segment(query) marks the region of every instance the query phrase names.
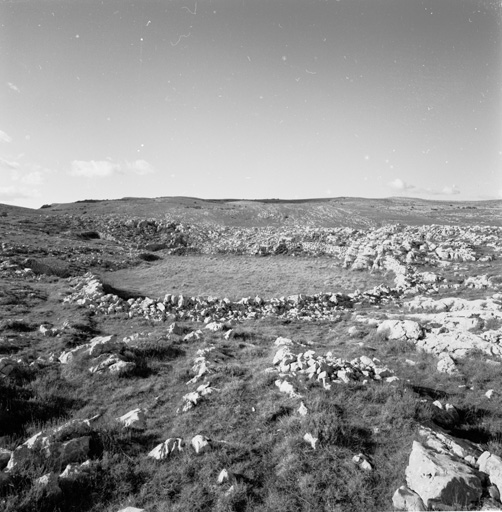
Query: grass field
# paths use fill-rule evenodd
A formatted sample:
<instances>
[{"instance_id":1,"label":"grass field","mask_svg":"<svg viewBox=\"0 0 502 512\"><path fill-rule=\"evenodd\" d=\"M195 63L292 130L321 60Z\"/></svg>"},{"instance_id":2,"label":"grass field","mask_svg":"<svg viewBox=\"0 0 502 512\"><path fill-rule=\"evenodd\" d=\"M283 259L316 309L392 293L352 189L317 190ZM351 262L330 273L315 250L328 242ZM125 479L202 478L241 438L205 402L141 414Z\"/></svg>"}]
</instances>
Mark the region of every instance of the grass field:
<instances>
[{"instance_id":1,"label":"grass field","mask_svg":"<svg viewBox=\"0 0 502 512\"><path fill-rule=\"evenodd\" d=\"M393 285L393 274L371 274L367 272L356 272L341 268L337 262L330 258L308 258L282 257L264 258L249 256L210 256L166 256L160 261L138 267L106 273L102 276L107 283L117 288L137 291L151 297L160 297L167 293L175 293L191 296L195 295L225 297L232 299L258 295L264 298L276 297L302 293L311 294L324 292L343 293L351 293L357 289L365 290L381 284Z\"/></svg>"}]
</instances>

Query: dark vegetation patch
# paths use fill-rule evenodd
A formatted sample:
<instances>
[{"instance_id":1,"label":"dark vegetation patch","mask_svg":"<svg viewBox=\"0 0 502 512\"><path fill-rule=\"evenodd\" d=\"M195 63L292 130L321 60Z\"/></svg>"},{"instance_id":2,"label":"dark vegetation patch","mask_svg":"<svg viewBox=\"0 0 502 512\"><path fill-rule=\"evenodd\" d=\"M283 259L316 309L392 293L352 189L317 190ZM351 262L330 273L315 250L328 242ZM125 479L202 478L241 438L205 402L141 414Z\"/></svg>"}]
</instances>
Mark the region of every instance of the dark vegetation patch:
<instances>
[{"instance_id":1,"label":"dark vegetation patch","mask_svg":"<svg viewBox=\"0 0 502 512\"><path fill-rule=\"evenodd\" d=\"M105 282L103 282L103 290L105 294L112 294L117 296L124 300L143 298L146 296L141 293L129 290L126 290L116 287Z\"/></svg>"},{"instance_id":2,"label":"dark vegetation patch","mask_svg":"<svg viewBox=\"0 0 502 512\"><path fill-rule=\"evenodd\" d=\"M0 331L7 331L19 333L23 333L30 332L34 331L37 327L35 324L19 319L8 319L0 322Z\"/></svg>"},{"instance_id":3,"label":"dark vegetation patch","mask_svg":"<svg viewBox=\"0 0 502 512\"><path fill-rule=\"evenodd\" d=\"M157 261L161 259L163 259L159 256L154 254L148 253L140 253L138 256L138 258L144 261L149 262Z\"/></svg>"},{"instance_id":4,"label":"dark vegetation patch","mask_svg":"<svg viewBox=\"0 0 502 512\"><path fill-rule=\"evenodd\" d=\"M100 234L96 231L86 231L77 234L77 237L83 240L92 240L99 239L101 238Z\"/></svg>"},{"instance_id":5,"label":"dark vegetation patch","mask_svg":"<svg viewBox=\"0 0 502 512\"><path fill-rule=\"evenodd\" d=\"M29 268L36 274L42 274L50 276L56 276L62 278L67 278L71 276L72 272L67 262L54 258L44 258L42 259L28 258L24 261L24 265Z\"/></svg>"},{"instance_id":6,"label":"dark vegetation patch","mask_svg":"<svg viewBox=\"0 0 502 512\"><path fill-rule=\"evenodd\" d=\"M167 244L163 243L152 243L150 244L146 244L144 247L145 250L150 252L154 252L162 250L167 248Z\"/></svg>"},{"instance_id":7,"label":"dark vegetation patch","mask_svg":"<svg viewBox=\"0 0 502 512\"><path fill-rule=\"evenodd\" d=\"M60 377L56 369L51 368L46 370L42 375L38 375L34 380L27 380L23 383L13 381L9 379L0 380L0 436L10 436L14 439L28 436L28 430L34 423L39 425L50 421L67 417L70 413L83 405L82 401L75 397L72 392L72 385Z\"/></svg>"}]
</instances>

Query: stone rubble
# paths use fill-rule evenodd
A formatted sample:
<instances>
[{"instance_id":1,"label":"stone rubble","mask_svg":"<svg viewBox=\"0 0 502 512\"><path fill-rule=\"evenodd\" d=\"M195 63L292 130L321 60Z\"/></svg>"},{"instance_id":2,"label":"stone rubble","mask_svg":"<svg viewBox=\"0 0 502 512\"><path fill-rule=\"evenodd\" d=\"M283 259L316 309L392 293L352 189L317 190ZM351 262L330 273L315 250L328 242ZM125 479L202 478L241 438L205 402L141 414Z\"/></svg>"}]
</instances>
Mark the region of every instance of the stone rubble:
<instances>
[{"instance_id":1,"label":"stone rubble","mask_svg":"<svg viewBox=\"0 0 502 512\"><path fill-rule=\"evenodd\" d=\"M85 357L92 358L91 363L97 363L89 367L89 372L92 374L108 372L112 374L118 374L131 371L137 366L133 361L125 361L120 354L120 350L126 346L126 341L118 342L115 335L99 336L94 338L88 343L79 346L73 349L62 352L58 358L59 362L65 366L75 361ZM127 337L124 340L131 342Z\"/></svg>"},{"instance_id":2,"label":"stone rubble","mask_svg":"<svg viewBox=\"0 0 502 512\"><path fill-rule=\"evenodd\" d=\"M86 459L88 455L90 446L90 435L93 429L92 424L98 417L94 417L86 420L72 420L58 427L44 431L39 432L31 437L12 451L5 470L7 473L23 467L31 462L35 453L39 453L43 457L57 458L62 466L72 462L77 462Z\"/></svg>"},{"instance_id":3,"label":"stone rubble","mask_svg":"<svg viewBox=\"0 0 502 512\"><path fill-rule=\"evenodd\" d=\"M323 384L326 389L331 389L331 384L346 384L352 381L366 383L371 380L391 382L398 380L391 370L384 366L379 365L380 361L364 356L348 361L334 357L331 352L327 352L325 356L317 356L312 349L294 354L289 346L283 344L276 352L273 359L273 364L279 374L283 376L290 375L294 377L302 375L310 379L315 379ZM282 392L297 394L285 382L278 380L276 384Z\"/></svg>"},{"instance_id":4,"label":"stone rubble","mask_svg":"<svg viewBox=\"0 0 502 512\"><path fill-rule=\"evenodd\" d=\"M211 387L209 382L198 386L197 390L184 395L182 399L183 404L176 410L176 415L188 411L198 404L199 404L202 399L216 390Z\"/></svg>"}]
</instances>

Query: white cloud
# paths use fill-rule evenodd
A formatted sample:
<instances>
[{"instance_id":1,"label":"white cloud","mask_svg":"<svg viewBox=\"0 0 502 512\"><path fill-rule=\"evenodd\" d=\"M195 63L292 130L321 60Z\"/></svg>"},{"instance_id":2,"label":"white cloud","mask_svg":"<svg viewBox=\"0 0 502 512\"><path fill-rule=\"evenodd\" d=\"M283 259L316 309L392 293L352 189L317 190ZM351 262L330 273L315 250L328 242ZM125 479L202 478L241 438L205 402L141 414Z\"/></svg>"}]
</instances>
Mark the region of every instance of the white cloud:
<instances>
[{"instance_id":1,"label":"white cloud","mask_svg":"<svg viewBox=\"0 0 502 512\"><path fill-rule=\"evenodd\" d=\"M75 176L92 177L107 177L120 172L120 167L119 165L109 161L78 161L76 160L71 163L71 169L68 174Z\"/></svg>"},{"instance_id":2,"label":"white cloud","mask_svg":"<svg viewBox=\"0 0 502 512\"><path fill-rule=\"evenodd\" d=\"M128 171L135 173L139 175L145 175L150 174L155 172L154 168L150 164L144 160L137 160L133 162L126 162L125 167Z\"/></svg>"},{"instance_id":3,"label":"white cloud","mask_svg":"<svg viewBox=\"0 0 502 512\"><path fill-rule=\"evenodd\" d=\"M115 174L128 173L136 174L142 176L156 172L154 169L146 160L136 160L131 162L127 161L123 164L113 162L108 160L100 161L78 161L76 160L71 163L71 167L69 174L73 176L86 177L96 177L103 178L111 176Z\"/></svg>"},{"instance_id":4,"label":"white cloud","mask_svg":"<svg viewBox=\"0 0 502 512\"><path fill-rule=\"evenodd\" d=\"M15 92L19 93L21 92L19 88L14 84L10 82L7 82L8 87Z\"/></svg>"},{"instance_id":5,"label":"white cloud","mask_svg":"<svg viewBox=\"0 0 502 512\"><path fill-rule=\"evenodd\" d=\"M453 186L446 186L442 189L441 194L446 195L455 195L460 194L460 191L456 185L451 185Z\"/></svg>"},{"instance_id":6,"label":"white cloud","mask_svg":"<svg viewBox=\"0 0 502 512\"><path fill-rule=\"evenodd\" d=\"M39 185L43 183L46 177L55 172L52 170L44 167L28 159L22 154L21 154L11 160L0 158L0 168L9 171L11 181L22 183L29 185Z\"/></svg>"},{"instance_id":7,"label":"white cloud","mask_svg":"<svg viewBox=\"0 0 502 512\"><path fill-rule=\"evenodd\" d=\"M413 185L409 184L401 179L397 178L388 184L390 187L396 190L403 191L416 189L417 188Z\"/></svg>"},{"instance_id":8,"label":"white cloud","mask_svg":"<svg viewBox=\"0 0 502 512\"><path fill-rule=\"evenodd\" d=\"M30 190L23 187L8 186L6 187L0 187L0 200L7 200L7 201L32 198L41 196L38 190Z\"/></svg>"},{"instance_id":9,"label":"white cloud","mask_svg":"<svg viewBox=\"0 0 502 512\"><path fill-rule=\"evenodd\" d=\"M13 142L12 141L12 137L11 137L6 133L0 130L0 142L7 143Z\"/></svg>"},{"instance_id":10,"label":"white cloud","mask_svg":"<svg viewBox=\"0 0 502 512\"><path fill-rule=\"evenodd\" d=\"M19 169L20 165L18 162L6 160L7 159L0 158L0 167L4 169L12 170L16 170Z\"/></svg>"},{"instance_id":11,"label":"white cloud","mask_svg":"<svg viewBox=\"0 0 502 512\"><path fill-rule=\"evenodd\" d=\"M43 183L44 179L43 172L41 171L34 171L23 176L21 179L22 182L29 185L39 185Z\"/></svg>"}]
</instances>

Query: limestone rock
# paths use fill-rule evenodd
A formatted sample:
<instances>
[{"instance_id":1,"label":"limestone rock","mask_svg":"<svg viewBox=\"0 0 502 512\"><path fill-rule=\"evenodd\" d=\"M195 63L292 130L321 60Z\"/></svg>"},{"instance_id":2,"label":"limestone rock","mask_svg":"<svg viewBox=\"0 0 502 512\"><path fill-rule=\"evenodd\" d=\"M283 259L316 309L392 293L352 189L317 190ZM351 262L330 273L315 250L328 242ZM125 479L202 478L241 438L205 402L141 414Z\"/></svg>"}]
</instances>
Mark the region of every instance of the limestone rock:
<instances>
[{"instance_id":1,"label":"limestone rock","mask_svg":"<svg viewBox=\"0 0 502 512\"><path fill-rule=\"evenodd\" d=\"M423 336L423 329L417 322L409 320L386 320L381 323L377 329L377 333L385 334L390 340L420 340Z\"/></svg>"},{"instance_id":2,"label":"limestone rock","mask_svg":"<svg viewBox=\"0 0 502 512\"><path fill-rule=\"evenodd\" d=\"M311 445L311 447L315 450L317 446L317 444L319 440L310 433L306 433L303 437L303 438L307 443Z\"/></svg>"},{"instance_id":3,"label":"limestone rock","mask_svg":"<svg viewBox=\"0 0 502 512\"><path fill-rule=\"evenodd\" d=\"M484 451L477 461L479 466L480 471L488 474L491 483L495 485L501 493L502 489L502 458L493 454L488 451Z\"/></svg>"},{"instance_id":4,"label":"limestone rock","mask_svg":"<svg viewBox=\"0 0 502 512\"><path fill-rule=\"evenodd\" d=\"M62 465L81 461L87 458L89 452L90 446L90 436L83 436L81 437L75 438L61 444L60 453L60 459Z\"/></svg>"},{"instance_id":5,"label":"limestone rock","mask_svg":"<svg viewBox=\"0 0 502 512\"><path fill-rule=\"evenodd\" d=\"M122 424L124 428L129 428L137 430L144 430L146 427L146 416L144 410L139 408L130 411L122 416L116 419Z\"/></svg>"},{"instance_id":6,"label":"limestone rock","mask_svg":"<svg viewBox=\"0 0 502 512\"><path fill-rule=\"evenodd\" d=\"M464 507L479 500L482 492L482 483L476 471L461 461L442 453L437 452L424 446L415 440L406 470L406 479L408 487L417 493L428 507L430 503L437 503L449 506Z\"/></svg>"},{"instance_id":7,"label":"limestone rock","mask_svg":"<svg viewBox=\"0 0 502 512\"><path fill-rule=\"evenodd\" d=\"M58 479L58 475L52 472L39 478L35 481L35 485L41 489L43 489L46 499L57 501L62 495L62 491L59 485Z\"/></svg>"},{"instance_id":8,"label":"limestone rock","mask_svg":"<svg viewBox=\"0 0 502 512\"><path fill-rule=\"evenodd\" d=\"M20 445L13 451L10 458L5 471L9 472L15 469L21 468L30 463L32 456L31 450L25 445Z\"/></svg>"},{"instance_id":9,"label":"limestone rock","mask_svg":"<svg viewBox=\"0 0 502 512\"><path fill-rule=\"evenodd\" d=\"M12 453L12 451L0 447L0 470L3 470L7 465L11 457Z\"/></svg>"},{"instance_id":10,"label":"limestone rock","mask_svg":"<svg viewBox=\"0 0 502 512\"><path fill-rule=\"evenodd\" d=\"M148 457L158 460L164 460L170 455L177 451L182 452L184 444L182 438L168 438L166 441L158 445L152 450L148 453Z\"/></svg>"},{"instance_id":11,"label":"limestone rock","mask_svg":"<svg viewBox=\"0 0 502 512\"><path fill-rule=\"evenodd\" d=\"M116 348L116 335L110 335L108 336L99 336L92 339L89 344L88 353L91 357L96 357L103 353L108 352Z\"/></svg>"},{"instance_id":12,"label":"limestone rock","mask_svg":"<svg viewBox=\"0 0 502 512\"><path fill-rule=\"evenodd\" d=\"M81 464L75 463L71 463L66 466L64 470L59 476L59 483L63 486L84 478L88 475L89 470L91 467L91 461L87 460L87 461Z\"/></svg>"},{"instance_id":13,"label":"limestone rock","mask_svg":"<svg viewBox=\"0 0 502 512\"><path fill-rule=\"evenodd\" d=\"M477 350L485 353L490 356L502 356L502 347L485 340L480 336L471 332L470 331L460 331L432 334L427 335L425 338L417 342L417 346L427 352L435 354L448 353L455 357L465 357L471 352Z\"/></svg>"},{"instance_id":14,"label":"limestone rock","mask_svg":"<svg viewBox=\"0 0 502 512\"><path fill-rule=\"evenodd\" d=\"M450 375L455 375L459 373L457 367L453 358L447 354L442 354L437 364L437 370L442 373L446 373Z\"/></svg>"},{"instance_id":15,"label":"limestone rock","mask_svg":"<svg viewBox=\"0 0 502 512\"><path fill-rule=\"evenodd\" d=\"M291 339L279 336L275 341L274 344L276 346L281 346L285 345L287 346L291 346L293 345L293 341Z\"/></svg>"},{"instance_id":16,"label":"limestone rock","mask_svg":"<svg viewBox=\"0 0 502 512\"><path fill-rule=\"evenodd\" d=\"M224 469L219 473L217 481L220 485L227 482L234 481L235 479L235 475L234 477L233 473L229 472L225 469Z\"/></svg>"},{"instance_id":17,"label":"limestone rock","mask_svg":"<svg viewBox=\"0 0 502 512\"><path fill-rule=\"evenodd\" d=\"M136 367L136 363L135 363L131 361L126 361L120 360L115 363L111 364L108 368L109 372L112 374L119 374L128 372L134 370Z\"/></svg>"},{"instance_id":18,"label":"limestone rock","mask_svg":"<svg viewBox=\"0 0 502 512\"><path fill-rule=\"evenodd\" d=\"M284 364L289 364L295 361L296 359L288 345L281 345L275 354L273 360L273 365Z\"/></svg>"},{"instance_id":19,"label":"limestone rock","mask_svg":"<svg viewBox=\"0 0 502 512\"><path fill-rule=\"evenodd\" d=\"M224 324L223 323L215 322L211 322L207 324L206 323L205 329L207 329L213 332L218 332L223 330L224 326Z\"/></svg>"},{"instance_id":20,"label":"limestone rock","mask_svg":"<svg viewBox=\"0 0 502 512\"><path fill-rule=\"evenodd\" d=\"M373 468L367 459L364 455L364 454L360 453L360 454L353 456L352 460L355 463L362 469L366 471L372 471Z\"/></svg>"},{"instance_id":21,"label":"limestone rock","mask_svg":"<svg viewBox=\"0 0 502 512\"><path fill-rule=\"evenodd\" d=\"M203 335L203 333L201 330L197 330L189 333L184 336L183 341L196 341L202 339Z\"/></svg>"},{"instance_id":22,"label":"limestone rock","mask_svg":"<svg viewBox=\"0 0 502 512\"><path fill-rule=\"evenodd\" d=\"M299 408L298 409L298 413L302 416L306 416L308 414L308 410L306 406L305 406L303 402L301 402L301 404Z\"/></svg>"},{"instance_id":23,"label":"limestone rock","mask_svg":"<svg viewBox=\"0 0 502 512\"><path fill-rule=\"evenodd\" d=\"M482 511L493 512L498 511L502 511L502 505L499 500L489 499L484 499L482 507L478 510Z\"/></svg>"},{"instance_id":24,"label":"limestone rock","mask_svg":"<svg viewBox=\"0 0 502 512\"><path fill-rule=\"evenodd\" d=\"M204 436L199 434L199 435L194 436L191 441L191 444L196 453L199 454L211 449L210 440Z\"/></svg>"},{"instance_id":25,"label":"limestone rock","mask_svg":"<svg viewBox=\"0 0 502 512\"><path fill-rule=\"evenodd\" d=\"M476 461L482 452L480 446L470 441L452 436L437 426L433 429L428 427L423 426L419 429L419 433L424 439L424 443L429 447L440 453L454 455L463 459L470 464Z\"/></svg>"},{"instance_id":26,"label":"limestone rock","mask_svg":"<svg viewBox=\"0 0 502 512\"><path fill-rule=\"evenodd\" d=\"M275 381L275 385L278 387L280 392L287 394L292 398L299 398L300 396L301 395L297 394L292 384L286 380L281 380L279 379Z\"/></svg>"},{"instance_id":27,"label":"limestone rock","mask_svg":"<svg viewBox=\"0 0 502 512\"><path fill-rule=\"evenodd\" d=\"M426 511L427 509L419 495L407 487L408 486L403 485L395 491L392 499L394 508L398 510L407 511Z\"/></svg>"}]
</instances>

